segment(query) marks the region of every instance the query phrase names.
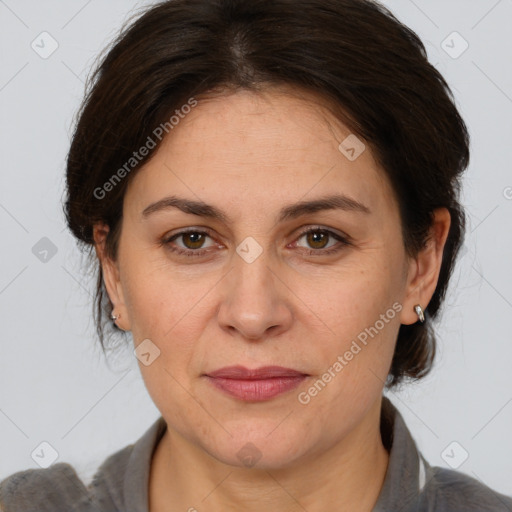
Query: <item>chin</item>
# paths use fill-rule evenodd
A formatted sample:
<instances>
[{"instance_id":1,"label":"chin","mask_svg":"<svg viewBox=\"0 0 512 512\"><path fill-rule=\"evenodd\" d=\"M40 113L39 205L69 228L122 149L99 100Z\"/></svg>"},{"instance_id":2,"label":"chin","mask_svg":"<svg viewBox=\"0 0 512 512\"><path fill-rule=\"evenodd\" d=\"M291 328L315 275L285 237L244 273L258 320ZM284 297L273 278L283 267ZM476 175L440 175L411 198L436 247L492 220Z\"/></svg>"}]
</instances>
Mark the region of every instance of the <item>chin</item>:
<instances>
[{"instance_id":1,"label":"chin","mask_svg":"<svg viewBox=\"0 0 512 512\"><path fill-rule=\"evenodd\" d=\"M242 427L227 429L234 434L232 438L226 434L212 446L211 440L202 440L201 447L213 457L222 463L240 468L251 468L265 470L283 469L296 465L298 461L308 450L304 433L299 432L298 429L287 430L283 428L278 434L277 430L284 427L277 422L266 422L255 431L255 424L244 430Z\"/></svg>"}]
</instances>

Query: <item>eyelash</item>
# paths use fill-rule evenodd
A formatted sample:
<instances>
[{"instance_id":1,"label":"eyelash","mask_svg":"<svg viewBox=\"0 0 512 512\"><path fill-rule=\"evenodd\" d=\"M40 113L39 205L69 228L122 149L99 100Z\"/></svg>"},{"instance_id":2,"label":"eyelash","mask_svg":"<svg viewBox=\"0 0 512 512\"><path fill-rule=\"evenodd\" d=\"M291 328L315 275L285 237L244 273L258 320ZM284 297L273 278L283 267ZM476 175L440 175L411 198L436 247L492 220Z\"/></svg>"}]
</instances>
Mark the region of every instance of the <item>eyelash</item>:
<instances>
[{"instance_id":1,"label":"eyelash","mask_svg":"<svg viewBox=\"0 0 512 512\"><path fill-rule=\"evenodd\" d=\"M327 234L342 244L329 249L304 249L308 256L324 256L334 254L340 251L343 247L352 245L349 237L340 235L328 229L319 227L314 227L303 231L299 234L297 240L312 232L318 232ZM192 233L197 234L206 235L212 238L210 231L202 231L195 229L190 229L175 234L170 237L164 238L161 242L162 246L167 246L167 249L180 256L191 257L199 257L205 255L210 249L187 250L175 247L171 245L173 241L181 236Z\"/></svg>"}]
</instances>

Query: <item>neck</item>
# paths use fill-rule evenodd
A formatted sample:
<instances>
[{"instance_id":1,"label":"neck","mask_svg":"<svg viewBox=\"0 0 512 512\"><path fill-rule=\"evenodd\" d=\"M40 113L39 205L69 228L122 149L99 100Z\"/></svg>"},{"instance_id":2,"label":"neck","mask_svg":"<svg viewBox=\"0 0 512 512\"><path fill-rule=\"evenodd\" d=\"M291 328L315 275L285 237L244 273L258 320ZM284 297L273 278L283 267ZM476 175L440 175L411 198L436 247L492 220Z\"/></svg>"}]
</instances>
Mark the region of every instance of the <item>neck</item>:
<instances>
[{"instance_id":1,"label":"neck","mask_svg":"<svg viewBox=\"0 0 512 512\"><path fill-rule=\"evenodd\" d=\"M337 504L352 512L371 512L376 502L384 481L389 457L382 441L380 430L380 410L382 397L379 397L361 423L336 445L321 453L310 454L286 469L265 470L234 467L223 463L213 458L175 432L168 428L157 447L153 458L150 479L150 512L170 512L174 510L222 512L240 510L251 512L303 511L314 512L332 510L333 504Z\"/></svg>"}]
</instances>

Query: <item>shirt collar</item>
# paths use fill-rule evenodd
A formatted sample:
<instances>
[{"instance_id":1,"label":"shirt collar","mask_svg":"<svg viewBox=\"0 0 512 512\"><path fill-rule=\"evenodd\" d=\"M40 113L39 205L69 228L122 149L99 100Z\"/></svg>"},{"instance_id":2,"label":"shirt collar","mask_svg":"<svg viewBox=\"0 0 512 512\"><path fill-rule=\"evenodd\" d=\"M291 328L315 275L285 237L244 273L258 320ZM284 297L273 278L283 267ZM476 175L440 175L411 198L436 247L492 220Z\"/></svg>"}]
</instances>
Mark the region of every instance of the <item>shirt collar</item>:
<instances>
[{"instance_id":1,"label":"shirt collar","mask_svg":"<svg viewBox=\"0 0 512 512\"><path fill-rule=\"evenodd\" d=\"M417 510L419 500L426 483L432 476L432 469L418 450L401 414L389 399L384 396L382 401L381 418L381 432L384 440L387 429L390 443L388 465L383 486L372 512L387 512L391 510L403 512L411 512Z\"/></svg>"},{"instance_id":2,"label":"shirt collar","mask_svg":"<svg viewBox=\"0 0 512 512\"><path fill-rule=\"evenodd\" d=\"M164 417L160 416L134 445L127 464L123 490L125 509L129 503L130 511L137 512L148 512L149 494L149 478L152 458L155 450L167 427Z\"/></svg>"}]
</instances>

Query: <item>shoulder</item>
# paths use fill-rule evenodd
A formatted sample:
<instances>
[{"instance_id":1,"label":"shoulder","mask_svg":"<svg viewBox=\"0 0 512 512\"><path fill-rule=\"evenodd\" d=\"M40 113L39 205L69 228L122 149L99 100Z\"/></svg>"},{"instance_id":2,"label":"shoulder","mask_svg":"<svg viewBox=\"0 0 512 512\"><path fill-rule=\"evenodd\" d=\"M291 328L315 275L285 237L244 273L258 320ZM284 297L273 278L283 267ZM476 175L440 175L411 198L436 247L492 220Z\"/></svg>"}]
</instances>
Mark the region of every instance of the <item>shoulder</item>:
<instances>
[{"instance_id":1,"label":"shoulder","mask_svg":"<svg viewBox=\"0 0 512 512\"><path fill-rule=\"evenodd\" d=\"M89 484L85 486L72 465L63 462L54 464L47 469L31 469L15 473L0 482L0 512L54 512L58 511L75 512L126 512L128 502L131 507L135 503L142 509L147 501L147 484L153 450L166 429L166 423L161 415L136 442L125 446L107 457L99 467Z\"/></svg>"},{"instance_id":2,"label":"shoulder","mask_svg":"<svg viewBox=\"0 0 512 512\"><path fill-rule=\"evenodd\" d=\"M101 465L95 474L91 483L87 487L81 479L72 465L63 462L54 464L46 469L30 469L17 472L0 481L0 512L53 512L60 510L83 512L98 512L120 510L116 507L120 502L120 497L122 493L124 471L132 449L134 445L129 445L109 456Z\"/></svg>"},{"instance_id":3,"label":"shoulder","mask_svg":"<svg viewBox=\"0 0 512 512\"><path fill-rule=\"evenodd\" d=\"M441 512L480 512L484 511L493 512L512 512L512 497L498 493L478 480L463 473L453 470L437 467L431 467L431 477L425 486L424 493L428 498L429 505L433 505L432 509Z\"/></svg>"},{"instance_id":4,"label":"shoulder","mask_svg":"<svg viewBox=\"0 0 512 512\"><path fill-rule=\"evenodd\" d=\"M71 508L74 503L81 502L87 495L87 490L72 466L66 463L57 463L45 469L30 469L17 472L0 482L0 510L8 512L51 511L62 509L63 506Z\"/></svg>"},{"instance_id":5,"label":"shoulder","mask_svg":"<svg viewBox=\"0 0 512 512\"><path fill-rule=\"evenodd\" d=\"M375 511L386 512L393 510L413 512L512 512L512 497L496 492L476 478L455 470L430 465L420 452L398 409L388 398L384 396L381 418L381 430L384 443L388 437L390 456L387 474Z\"/></svg>"}]
</instances>

